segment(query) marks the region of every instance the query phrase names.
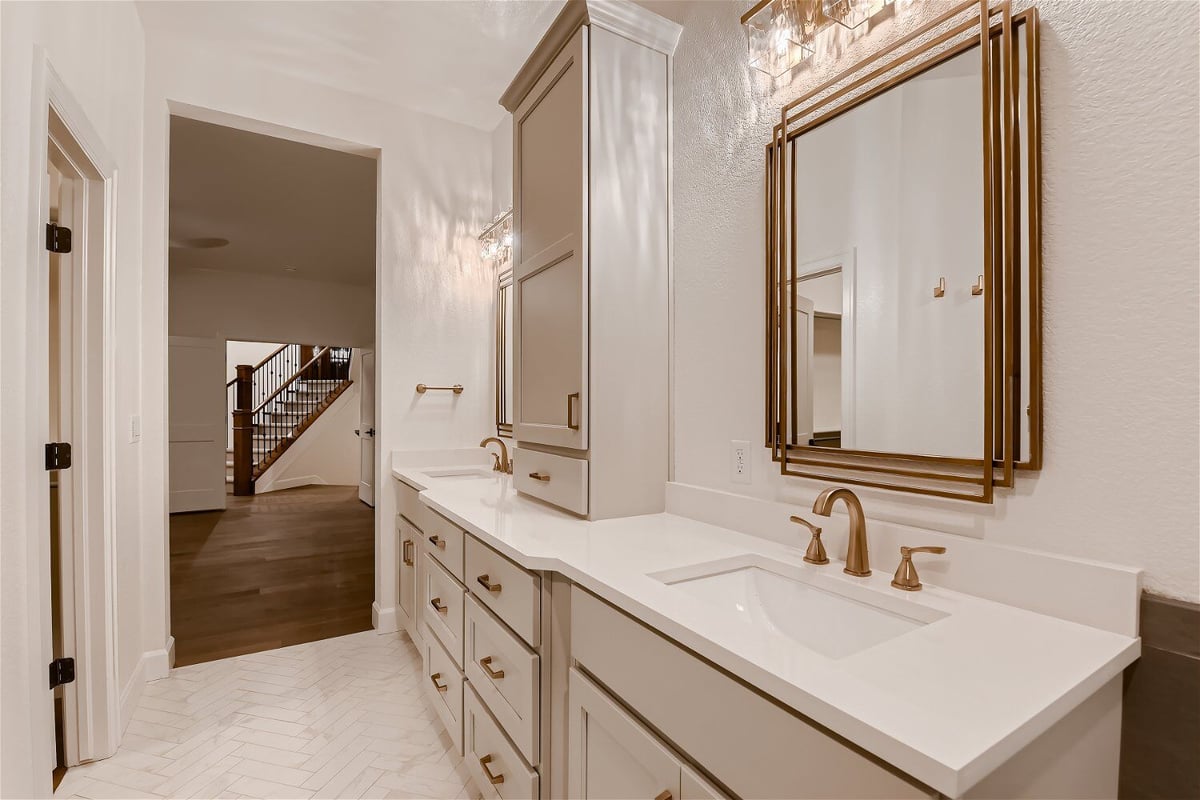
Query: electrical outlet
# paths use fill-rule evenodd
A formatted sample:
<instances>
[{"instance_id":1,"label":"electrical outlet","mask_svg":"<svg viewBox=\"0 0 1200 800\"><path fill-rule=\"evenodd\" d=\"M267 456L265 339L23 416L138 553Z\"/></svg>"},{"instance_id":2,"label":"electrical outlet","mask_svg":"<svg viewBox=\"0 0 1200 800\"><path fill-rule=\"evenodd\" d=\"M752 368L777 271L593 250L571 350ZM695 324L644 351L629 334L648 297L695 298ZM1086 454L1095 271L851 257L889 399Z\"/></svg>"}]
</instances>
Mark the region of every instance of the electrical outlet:
<instances>
[{"instance_id":1,"label":"electrical outlet","mask_svg":"<svg viewBox=\"0 0 1200 800\"><path fill-rule=\"evenodd\" d=\"M733 483L751 484L750 441L734 440L731 443L731 479Z\"/></svg>"},{"instance_id":2,"label":"electrical outlet","mask_svg":"<svg viewBox=\"0 0 1200 800\"><path fill-rule=\"evenodd\" d=\"M130 415L129 440L130 443L136 443L140 441L141 435L141 424L140 415Z\"/></svg>"}]
</instances>

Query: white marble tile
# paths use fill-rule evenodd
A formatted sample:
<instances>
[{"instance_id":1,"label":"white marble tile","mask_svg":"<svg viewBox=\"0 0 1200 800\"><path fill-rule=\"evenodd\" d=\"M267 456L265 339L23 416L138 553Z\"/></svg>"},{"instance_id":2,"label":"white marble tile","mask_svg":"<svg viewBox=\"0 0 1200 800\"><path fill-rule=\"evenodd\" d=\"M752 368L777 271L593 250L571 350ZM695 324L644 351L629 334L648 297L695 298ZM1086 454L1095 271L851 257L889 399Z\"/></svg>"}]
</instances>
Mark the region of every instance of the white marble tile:
<instances>
[{"instance_id":1,"label":"white marble tile","mask_svg":"<svg viewBox=\"0 0 1200 800\"><path fill-rule=\"evenodd\" d=\"M379 635L368 632L178 669L167 678L147 685L118 751L112 758L69 769L55 798L148 798L152 797L243 798L474 797L478 796L419 690L420 656L404 634Z\"/></svg>"}]
</instances>

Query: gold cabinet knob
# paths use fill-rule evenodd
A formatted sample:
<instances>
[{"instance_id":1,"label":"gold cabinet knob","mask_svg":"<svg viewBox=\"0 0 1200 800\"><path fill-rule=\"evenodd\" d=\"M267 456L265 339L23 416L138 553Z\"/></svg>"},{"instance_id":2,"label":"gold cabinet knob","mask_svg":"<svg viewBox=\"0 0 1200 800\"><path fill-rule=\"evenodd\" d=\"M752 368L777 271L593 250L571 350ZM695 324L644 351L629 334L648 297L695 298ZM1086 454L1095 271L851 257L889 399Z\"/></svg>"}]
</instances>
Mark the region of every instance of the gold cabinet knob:
<instances>
[{"instance_id":1,"label":"gold cabinet knob","mask_svg":"<svg viewBox=\"0 0 1200 800\"><path fill-rule=\"evenodd\" d=\"M430 604L434 609L436 611L443 614L447 612L447 606L441 602L440 597L435 597L430 600Z\"/></svg>"},{"instance_id":2,"label":"gold cabinet knob","mask_svg":"<svg viewBox=\"0 0 1200 800\"><path fill-rule=\"evenodd\" d=\"M477 583L482 586L488 591L492 593L500 593L502 589L502 585L499 583L494 583L490 582L489 574L484 574L477 576Z\"/></svg>"},{"instance_id":3,"label":"gold cabinet knob","mask_svg":"<svg viewBox=\"0 0 1200 800\"><path fill-rule=\"evenodd\" d=\"M498 680L503 678L505 674L503 669L496 670L491 667L493 659L492 655L480 659L478 662L490 678L494 680Z\"/></svg>"},{"instance_id":4,"label":"gold cabinet knob","mask_svg":"<svg viewBox=\"0 0 1200 800\"><path fill-rule=\"evenodd\" d=\"M445 550L446 546L445 540L440 537L436 535L431 535L429 538L430 543L434 545L440 549Z\"/></svg>"},{"instance_id":5,"label":"gold cabinet knob","mask_svg":"<svg viewBox=\"0 0 1200 800\"><path fill-rule=\"evenodd\" d=\"M547 474L544 474L537 472L529 473L529 478L539 481L544 482L549 482L551 477Z\"/></svg>"},{"instance_id":6,"label":"gold cabinet knob","mask_svg":"<svg viewBox=\"0 0 1200 800\"><path fill-rule=\"evenodd\" d=\"M440 682L441 678L440 672L430 675L430 679L438 693L444 693L448 691L448 685L444 683Z\"/></svg>"},{"instance_id":7,"label":"gold cabinet knob","mask_svg":"<svg viewBox=\"0 0 1200 800\"><path fill-rule=\"evenodd\" d=\"M918 553L945 554L946 547L936 546L910 547L903 545L900 549L901 561L891 582L893 587L906 591L919 591L923 587L918 574L912 560L912 554Z\"/></svg>"}]
</instances>

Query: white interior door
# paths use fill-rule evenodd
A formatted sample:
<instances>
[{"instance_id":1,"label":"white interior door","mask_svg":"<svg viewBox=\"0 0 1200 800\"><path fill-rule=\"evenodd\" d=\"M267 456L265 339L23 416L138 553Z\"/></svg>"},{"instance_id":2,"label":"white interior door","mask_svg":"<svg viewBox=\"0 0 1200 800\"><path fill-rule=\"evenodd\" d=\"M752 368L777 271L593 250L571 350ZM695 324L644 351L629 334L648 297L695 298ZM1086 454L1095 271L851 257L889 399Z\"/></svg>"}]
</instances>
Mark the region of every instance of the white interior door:
<instances>
[{"instance_id":1,"label":"white interior door","mask_svg":"<svg viewBox=\"0 0 1200 800\"><path fill-rule=\"evenodd\" d=\"M360 473L359 494L360 500L374 508L375 478L375 357L373 351L363 351L361 358L360 418L359 438L360 442Z\"/></svg>"},{"instance_id":2,"label":"white interior door","mask_svg":"<svg viewBox=\"0 0 1200 800\"><path fill-rule=\"evenodd\" d=\"M809 445L814 433L813 397L813 368L815 305L813 300L797 295L795 299L794 331L795 339L795 374L793 378L793 411L791 432L792 442L801 445Z\"/></svg>"},{"instance_id":3,"label":"white interior door","mask_svg":"<svg viewBox=\"0 0 1200 800\"><path fill-rule=\"evenodd\" d=\"M169 509L171 513L206 510L223 510L226 506L225 471L226 432L225 345L223 340L172 336L169 340Z\"/></svg>"}]
</instances>

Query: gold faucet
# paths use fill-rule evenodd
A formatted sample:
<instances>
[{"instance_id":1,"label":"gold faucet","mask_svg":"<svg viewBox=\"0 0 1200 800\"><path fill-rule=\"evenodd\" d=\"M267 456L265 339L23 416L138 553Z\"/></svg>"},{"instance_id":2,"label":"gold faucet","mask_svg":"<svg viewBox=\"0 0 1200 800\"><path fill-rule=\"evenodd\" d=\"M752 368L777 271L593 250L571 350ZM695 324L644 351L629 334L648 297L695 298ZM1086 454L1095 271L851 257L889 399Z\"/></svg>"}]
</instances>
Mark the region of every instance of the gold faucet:
<instances>
[{"instance_id":1,"label":"gold faucet","mask_svg":"<svg viewBox=\"0 0 1200 800\"><path fill-rule=\"evenodd\" d=\"M480 442L479 446L485 448L490 443L495 443L499 445L500 450L499 454L492 453L494 460L493 471L502 472L508 474L512 474L512 464L509 458L507 447L503 441L496 437L487 437Z\"/></svg>"},{"instance_id":2,"label":"gold faucet","mask_svg":"<svg viewBox=\"0 0 1200 800\"><path fill-rule=\"evenodd\" d=\"M871 574L869 563L865 516L860 501L852 491L846 488L833 488L822 491L813 504L813 513L829 517L834 504L840 499L844 501L849 515L849 542L844 572L852 576L865 577Z\"/></svg>"}]
</instances>

